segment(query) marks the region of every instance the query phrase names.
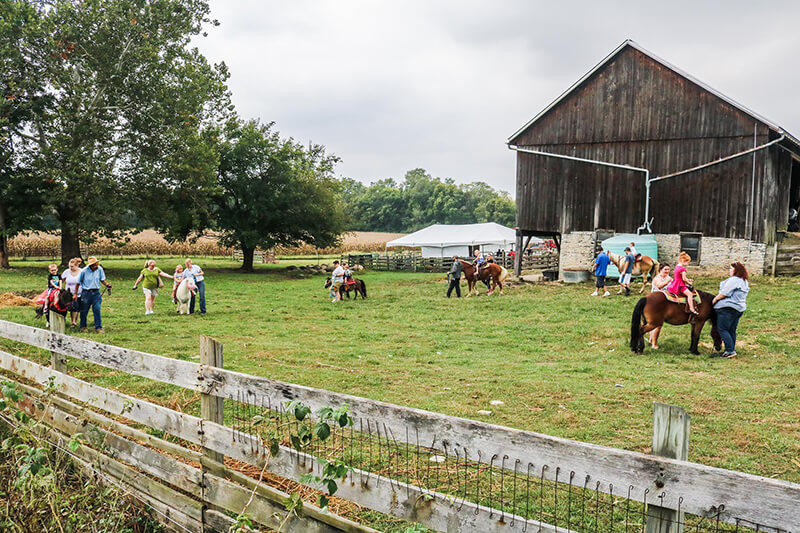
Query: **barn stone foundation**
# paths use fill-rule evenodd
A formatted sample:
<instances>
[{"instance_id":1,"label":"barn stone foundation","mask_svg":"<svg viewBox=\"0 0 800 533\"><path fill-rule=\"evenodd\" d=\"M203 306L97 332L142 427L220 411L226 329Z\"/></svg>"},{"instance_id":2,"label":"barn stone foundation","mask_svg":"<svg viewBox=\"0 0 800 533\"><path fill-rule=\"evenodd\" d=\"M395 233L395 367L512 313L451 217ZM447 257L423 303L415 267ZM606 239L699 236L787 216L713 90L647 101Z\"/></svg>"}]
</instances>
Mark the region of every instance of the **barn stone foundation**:
<instances>
[{"instance_id":1,"label":"barn stone foundation","mask_svg":"<svg viewBox=\"0 0 800 533\"><path fill-rule=\"evenodd\" d=\"M699 264L692 264L690 268L694 267L710 274L724 275L728 273L728 266L735 261L742 261L752 275L769 274L772 263L773 247L762 243L751 242L745 239L735 239L715 237L701 237ZM571 268L583 268L590 269L594 258L595 232L573 232L562 236L559 266L559 278L563 280L563 270ZM659 250L659 259L668 261L673 267L680 252L680 234L655 234Z\"/></svg>"},{"instance_id":2,"label":"barn stone foundation","mask_svg":"<svg viewBox=\"0 0 800 533\"><path fill-rule=\"evenodd\" d=\"M559 279L563 279L563 272L565 268L583 268L590 269L594 258L595 232L590 231L586 232L573 232L562 236L559 263Z\"/></svg>"},{"instance_id":3,"label":"barn stone foundation","mask_svg":"<svg viewBox=\"0 0 800 533\"><path fill-rule=\"evenodd\" d=\"M750 273L757 275L768 273L771 266L771 261L769 257L772 251L766 244L753 242L743 239L735 239L715 237L702 237L700 247L700 263L692 265L706 272L723 275L727 274L729 265L736 260L744 263ZM659 258L667 261L674 265L680 252L680 236L672 234L655 234L659 249Z\"/></svg>"}]
</instances>

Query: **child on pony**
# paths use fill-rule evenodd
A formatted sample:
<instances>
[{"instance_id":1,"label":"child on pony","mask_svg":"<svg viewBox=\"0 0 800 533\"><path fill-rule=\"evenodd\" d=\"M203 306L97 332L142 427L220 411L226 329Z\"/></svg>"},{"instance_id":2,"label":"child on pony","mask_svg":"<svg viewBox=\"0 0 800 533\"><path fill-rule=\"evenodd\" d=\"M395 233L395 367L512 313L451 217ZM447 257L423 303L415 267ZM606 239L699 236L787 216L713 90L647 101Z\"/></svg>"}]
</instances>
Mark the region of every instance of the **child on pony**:
<instances>
[{"instance_id":1,"label":"child on pony","mask_svg":"<svg viewBox=\"0 0 800 533\"><path fill-rule=\"evenodd\" d=\"M682 251L679 256L678 263L675 268L674 273L674 278L667 287L667 291L675 295L685 295L687 298L687 303L689 307L689 312L695 315L699 314L695 308L695 304L693 296L693 286L692 288L693 279L688 278L686 272L686 266L690 263L691 259L687 253Z\"/></svg>"},{"instance_id":2,"label":"child on pony","mask_svg":"<svg viewBox=\"0 0 800 533\"><path fill-rule=\"evenodd\" d=\"M176 298L177 289L182 281L191 275L189 272L184 272L183 265L177 264L173 276L172 301L173 303L177 303ZM190 291L194 294L196 292L193 290Z\"/></svg>"}]
</instances>

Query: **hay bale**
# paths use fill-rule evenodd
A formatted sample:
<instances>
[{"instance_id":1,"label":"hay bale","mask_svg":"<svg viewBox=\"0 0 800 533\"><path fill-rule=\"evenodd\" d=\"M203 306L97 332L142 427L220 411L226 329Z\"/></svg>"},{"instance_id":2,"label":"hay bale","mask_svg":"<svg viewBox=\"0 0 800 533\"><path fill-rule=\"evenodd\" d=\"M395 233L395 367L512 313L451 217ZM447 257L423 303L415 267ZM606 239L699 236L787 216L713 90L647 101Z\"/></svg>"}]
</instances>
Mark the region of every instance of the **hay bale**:
<instances>
[{"instance_id":1,"label":"hay bale","mask_svg":"<svg viewBox=\"0 0 800 533\"><path fill-rule=\"evenodd\" d=\"M23 306L29 306L33 307L36 305L34 300L27 298L15 295L14 293L8 292L0 295L0 308L8 307Z\"/></svg>"}]
</instances>

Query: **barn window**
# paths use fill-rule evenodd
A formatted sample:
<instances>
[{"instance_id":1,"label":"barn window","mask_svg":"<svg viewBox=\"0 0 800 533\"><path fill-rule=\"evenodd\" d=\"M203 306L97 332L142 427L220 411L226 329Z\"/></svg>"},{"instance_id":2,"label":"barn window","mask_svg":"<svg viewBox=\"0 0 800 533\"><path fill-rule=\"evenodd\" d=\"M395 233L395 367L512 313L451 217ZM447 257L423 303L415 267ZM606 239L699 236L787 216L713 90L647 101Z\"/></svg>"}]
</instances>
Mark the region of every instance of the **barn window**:
<instances>
[{"instance_id":1,"label":"barn window","mask_svg":"<svg viewBox=\"0 0 800 533\"><path fill-rule=\"evenodd\" d=\"M698 263L700 260L700 256L702 233L680 233L681 244L680 249L688 254L691 258L693 262Z\"/></svg>"}]
</instances>

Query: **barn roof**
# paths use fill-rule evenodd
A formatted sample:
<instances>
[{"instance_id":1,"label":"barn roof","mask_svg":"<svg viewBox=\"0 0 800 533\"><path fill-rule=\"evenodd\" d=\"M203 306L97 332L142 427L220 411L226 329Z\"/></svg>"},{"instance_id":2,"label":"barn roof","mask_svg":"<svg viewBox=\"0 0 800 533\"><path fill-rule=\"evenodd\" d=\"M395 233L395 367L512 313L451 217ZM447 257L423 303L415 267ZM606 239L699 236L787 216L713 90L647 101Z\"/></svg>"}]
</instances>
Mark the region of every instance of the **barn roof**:
<instances>
[{"instance_id":1,"label":"barn roof","mask_svg":"<svg viewBox=\"0 0 800 533\"><path fill-rule=\"evenodd\" d=\"M629 47L638 51L667 68L748 115L761 122L779 134L783 135L795 145L800 146L800 140L790 134L778 125L716 90L708 85L645 49L633 40L628 39L621 44L593 68L532 119L512 135L508 140L507 144L514 144L515 139L524 132L585 82L591 78L606 65L611 62L624 50Z\"/></svg>"}]
</instances>

